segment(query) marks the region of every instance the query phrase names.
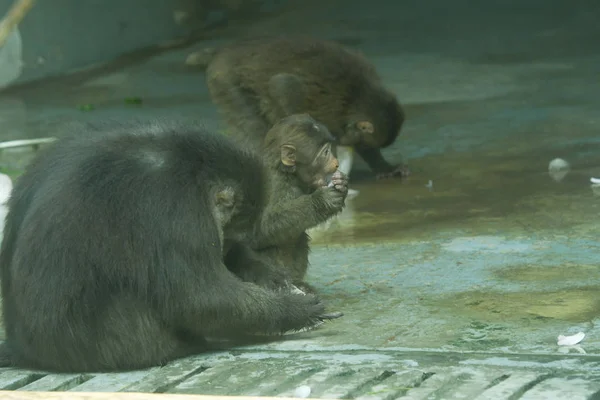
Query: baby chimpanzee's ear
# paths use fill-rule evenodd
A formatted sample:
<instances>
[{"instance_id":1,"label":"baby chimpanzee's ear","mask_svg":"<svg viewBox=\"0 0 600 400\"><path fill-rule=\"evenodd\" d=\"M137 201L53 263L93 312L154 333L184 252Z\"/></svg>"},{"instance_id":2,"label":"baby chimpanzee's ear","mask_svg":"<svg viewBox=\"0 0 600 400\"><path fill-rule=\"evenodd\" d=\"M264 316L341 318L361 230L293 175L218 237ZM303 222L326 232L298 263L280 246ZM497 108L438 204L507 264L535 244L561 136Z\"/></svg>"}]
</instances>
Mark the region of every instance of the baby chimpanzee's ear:
<instances>
[{"instance_id":1,"label":"baby chimpanzee's ear","mask_svg":"<svg viewBox=\"0 0 600 400\"><path fill-rule=\"evenodd\" d=\"M374 133L374 127L372 123L368 121L359 121L356 123L356 127L362 132L367 134L371 134Z\"/></svg>"},{"instance_id":2,"label":"baby chimpanzee's ear","mask_svg":"<svg viewBox=\"0 0 600 400\"><path fill-rule=\"evenodd\" d=\"M281 162L286 166L294 166L296 163L296 150L295 146L291 145L282 145L281 150Z\"/></svg>"}]
</instances>

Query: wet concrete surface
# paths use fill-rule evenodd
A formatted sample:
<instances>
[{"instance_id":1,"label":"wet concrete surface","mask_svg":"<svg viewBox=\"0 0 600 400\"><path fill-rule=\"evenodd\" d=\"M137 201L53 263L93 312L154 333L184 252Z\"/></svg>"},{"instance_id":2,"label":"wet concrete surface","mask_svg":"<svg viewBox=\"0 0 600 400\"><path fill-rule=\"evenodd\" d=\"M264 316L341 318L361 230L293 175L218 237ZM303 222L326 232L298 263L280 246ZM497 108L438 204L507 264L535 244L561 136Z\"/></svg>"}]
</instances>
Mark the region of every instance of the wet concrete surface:
<instances>
[{"instance_id":1,"label":"wet concrete surface","mask_svg":"<svg viewBox=\"0 0 600 400\"><path fill-rule=\"evenodd\" d=\"M367 354L433 352L438 361L467 354L486 354L492 358L520 357L524 367L539 368L535 357L581 360L581 371L600 373L596 357L600 352L600 189L591 187L589 177L600 176L600 26L596 23L600 6L592 1L550 2L532 1L486 2L487 10L465 2L375 2L366 17L363 2L322 1L263 22L233 27L221 33L221 39L202 41L187 49L174 51L82 81L72 77L9 91L0 97L1 140L60 135L62 125L71 121L138 116L198 118L217 131L223 127L209 98L201 70L183 65L188 53L246 34L302 32L339 40L364 51L405 106L408 119L399 141L384 153L391 161L405 155L414 173L408 180L375 181L360 161L351 175L352 187L361 192L329 226L314 231L309 281L321 290L331 309L343 311L346 315L316 331L295 335L284 341L242 349L240 354L324 354ZM571 170L561 182L554 181L548 174L548 162L558 157L569 161ZM581 332L587 335L579 348L558 348L557 335ZM542 380L536 375L521 381L523 398L550 398L524 394ZM127 104L125 98L140 97L143 104ZM399 398L399 391L378 396L372 398ZM185 390L204 393L201 385ZM81 111L81 105L93 105L92 111ZM428 358L422 358L419 366L428 365ZM432 398L449 398L439 393Z\"/></svg>"}]
</instances>

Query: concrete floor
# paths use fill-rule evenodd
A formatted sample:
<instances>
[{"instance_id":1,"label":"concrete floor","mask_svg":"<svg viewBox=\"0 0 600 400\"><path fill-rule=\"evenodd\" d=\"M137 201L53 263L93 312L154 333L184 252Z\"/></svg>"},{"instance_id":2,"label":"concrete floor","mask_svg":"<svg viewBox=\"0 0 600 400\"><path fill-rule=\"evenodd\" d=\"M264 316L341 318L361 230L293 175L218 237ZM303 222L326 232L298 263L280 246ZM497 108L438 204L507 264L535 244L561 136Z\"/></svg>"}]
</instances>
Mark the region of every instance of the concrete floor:
<instances>
[{"instance_id":1,"label":"concrete floor","mask_svg":"<svg viewBox=\"0 0 600 400\"><path fill-rule=\"evenodd\" d=\"M488 398L551 398L567 386L572 393L587 388L581 399L600 395L600 188L592 188L588 179L600 176L600 47L599 2L590 1L487 1L485 9L465 0L433 1L371 2L368 12L361 1L322 0L263 22L233 27L220 33L218 38L85 79L67 78L9 92L0 99L1 140L59 135L61 124L73 120L141 115L200 118L213 128L221 130L218 115L208 96L203 74L183 64L188 53L249 33L300 32L340 40L365 52L406 107L408 119L398 143L384 153L390 159L404 153L415 174L405 181L374 181L359 162L352 176L352 186L361 192L329 228L315 231L309 281L322 291L332 310L342 310L346 316L312 332L296 335L280 342L251 347L232 353L238 366L257 358L294 359L319 364L353 362L369 368L394 359L410 370L411 365L398 360L417 359L421 369L442 365L445 369L484 363L486 367L521 368L512 392L499 392ZM582 385L578 380L540 386L539 367L566 361L577 371L593 374L594 386ZM400 397L403 388L380 396L338 386L338 392L323 389L312 396L390 398ZM559 183L549 177L548 163L557 156L570 162L572 171ZM555 344L558 334L587 333L579 348L560 348ZM220 392L199 384L176 390L177 381L168 391L229 393L251 393L225 385ZM421 393L423 398L452 398L443 392ZM142 105L127 105L123 99L134 96L144 99ZM456 389L457 397L482 391ZM497 382L498 370L480 382ZM85 113L77 107L92 103L95 109ZM265 362L253 368L280 369ZM406 381L403 385L410 388L421 385ZM321 380L337 375L330 371ZM273 390L260 393L292 393Z\"/></svg>"}]
</instances>

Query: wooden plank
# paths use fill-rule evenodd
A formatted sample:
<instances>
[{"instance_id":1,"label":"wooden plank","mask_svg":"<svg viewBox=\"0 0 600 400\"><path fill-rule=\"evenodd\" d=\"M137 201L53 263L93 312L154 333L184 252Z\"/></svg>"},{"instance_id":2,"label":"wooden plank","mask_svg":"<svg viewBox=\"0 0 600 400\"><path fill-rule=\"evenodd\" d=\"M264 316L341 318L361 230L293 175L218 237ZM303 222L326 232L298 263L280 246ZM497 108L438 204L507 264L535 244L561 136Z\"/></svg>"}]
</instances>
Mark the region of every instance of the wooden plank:
<instances>
[{"instance_id":1,"label":"wooden plank","mask_svg":"<svg viewBox=\"0 0 600 400\"><path fill-rule=\"evenodd\" d=\"M152 394L148 393L112 392L30 392L5 391L0 391L0 399L5 400L282 400L286 398L265 397L235 396L216 396L196 395L174 394ZM287 398L293 400L307 400L303 399Z\"/></svg>"},{"instance_id":2,"label":"wooden plank","mask_svg":"<svg viewBox=\"0 0 600 400\"><path fill-rule=\"evenodd\" d=\"M219 395L226 394L231 395L231 386L237 384L237 376L245 377L245 373L248 369L248 362L239 361L237 362L225 362L200 373L189 377L167 391L169 393L192 394ZM227 383L229 379L234 380L235 383Z\"/></svg>"},{"instance_id":3,"label":"wooden plank","mask_svg":"<svg viewBox=\"0 0 600 400\"><path fill-rule=\"evenodd\" d=\"M368 391L368 392L356 397L355 400L369 400L392 399L400 397L418 384L422 382L424 373L419 370L408 370L404 371L396 371L396 373L383 381L372 386Z\"/></svg>"},{"instance_id":4,"label":"wooden plank","mask_svg":"<svg viewBox=\"0 0 600 400\"><path fill-rule=\"evenodd\" d=\"M595 380L569 377L565 378L550 378L538 384L524 393L520 399L524 400L547 399L553 398L557 399L584 400L598 398L594 395L600 390L600 382Z\"/></svg>"},{"instance_id":5,"label":"wooden plank","mask_svg":"<svg viewBox=\"0 0 600 400\"><path fill-rule=\"evenodd\" d=\"M261 377L257 381L255 386L246 390L243 394L246 396L277 396L290 386L297 388L298 384L303 378L303 377L312 375L321 370L312 365L305 366L298 364L292 364L277 368L272 368L272 374Z\"/></svg>"},{"instance_id":6,"label":"wooden plank","mask_svg":"<svg viewBox=\"0 0 600 400\"><path fill-rule=\"evenodd\" d=\"M175 386L194 374L200 373L209 367L208 365L200 362L195 358L187 358L172 362L165 366L154 371L140 380L120 391L133 392L156 393L162 393Z\"/></svg>"},{"instance_id":7,"label":"wooden plank","mask_svg":"<svg viewBox=\"0 0 600 400\"><path fill-rule=\"evenodd\" d=\"M92 377L90 376L79 374L52 374L44 376L44 377L24 386L17 389L17 390L22 391L63 391L68 390L78 385Z\"/></svg>"},{"instance_id":8,"label":"wooden plank","mask_svg":"<svg viewBox=\"0 0 600 400\"><path fill-rule=\"evenodd\" d=\"M277 395L280 399L282 397L284 398L293 396L295 391L298 386L309 386L311 389L311 394L317 392L322 388L326 387L327 383L324 383L330 380L333 381L335 376L341 376L347 373L353 374L353 370L349 367L345 366L333 365L313 374L299 382L296 382L295 386Z\"/></svg>"},{"instance_id":9,"label":"wooden plank","mask_svg":"<svg viewBox=\"0 0 600 400\"><path fill-rule=\"evenodd\" d=\"M477 395L476 400L494 400L508 398L520 389L537 380L543 378L543 373L523 371L507 377L508 378L484 391L478 396Z\"/></svg>"},{"instance_id":10,"label":"wooden plank","mask_svg":"<svg viewBox=\"0 0 600 400\"><path fill-rule=\"evenodd\" d=\"M41 378L46 374L42 373L23 370L8 370L0 374L0 390L12 390L21 387Z\"/></svg>"},{"instance_id":11,"label":"wooden plank","mask_svg":"<svg viewBox=\"0 0 600 400\"><path fill-rule=\"evenodd\" d=\"M69 391L78 392L117 392L122 390L131 385L140 381L154 371L160 368L156 368L129 372L117 373L105 373L96 375L96 376L80 385L74 387Z\"/></svg>"}]
</instances>

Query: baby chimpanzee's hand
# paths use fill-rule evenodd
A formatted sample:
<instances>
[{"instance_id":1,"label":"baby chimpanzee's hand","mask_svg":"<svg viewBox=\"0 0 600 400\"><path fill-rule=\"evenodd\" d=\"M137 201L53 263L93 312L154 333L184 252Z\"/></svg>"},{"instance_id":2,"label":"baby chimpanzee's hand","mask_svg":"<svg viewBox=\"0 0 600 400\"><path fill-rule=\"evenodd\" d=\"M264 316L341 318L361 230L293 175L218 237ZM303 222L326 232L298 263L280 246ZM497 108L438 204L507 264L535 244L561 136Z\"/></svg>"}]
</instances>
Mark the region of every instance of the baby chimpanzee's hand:
<instances>
[{"instance_id":1,"label":"baby chimpanzee's hand","mask_svg":"<svg viewBox=\"0 0 600 400\"><path fill-rule=\"evenodd\" d=\"M333 188L338 191L344 194L347 194L348 190L348 176L339 170L337 170L332 176L331 181L328 186Z\"/></svg>"},{"instance_id":2,"label":"baby chimpanzee's hand","mask_svg":"<svg viewBox=\"0 0 600 400\"><path fill-rule=\"evenodd\" d=\"M341 212L345 204L345 200L347 193L339 191L333 187L321 187L314 192L312 196L316 201L318 213L327 218Z\"/></svg>"}]
</instances>

